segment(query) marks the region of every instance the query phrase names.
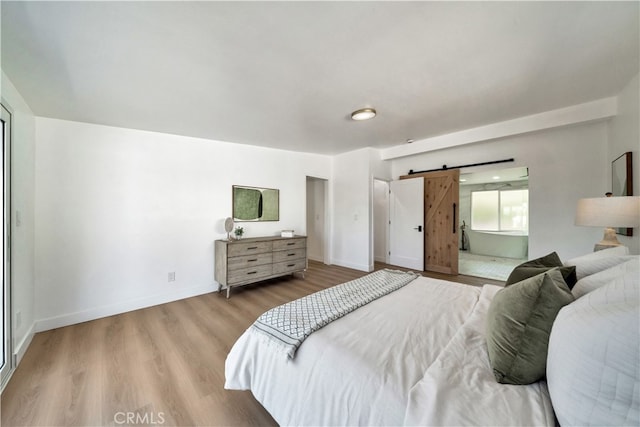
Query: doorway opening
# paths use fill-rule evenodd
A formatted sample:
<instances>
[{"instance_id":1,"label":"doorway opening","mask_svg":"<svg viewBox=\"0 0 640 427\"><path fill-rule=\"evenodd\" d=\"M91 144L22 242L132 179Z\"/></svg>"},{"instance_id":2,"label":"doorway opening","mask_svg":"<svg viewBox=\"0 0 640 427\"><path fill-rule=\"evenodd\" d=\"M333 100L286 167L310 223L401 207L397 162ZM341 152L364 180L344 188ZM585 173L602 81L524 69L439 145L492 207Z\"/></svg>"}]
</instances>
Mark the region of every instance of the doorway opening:
<instances>
[{"instance_id":1,"label":"doorway opening","mask_svg":"<svg viewBox=\"0 0 640 427\"><path fill-rule=\"evenodd\" d=\"M327 211L327 185L328 181L324 179L307 176L306 181L306 202L307 246L307 255L308 259L321 262L328 264L330 258L328 254L329 245L327 232L328 228Z\"/></svg>"},{"instance_id":2,"label":"doorway opening","mask_svg":"<svg viewBox=\"0 0 640 427\"><path fill-rule=\"evenodd\" d=\"M461 274L504 281L515 267L528 259L528 231L529 225L528 216L529 212L528 189L528 167L512 168L462 174L460 178L460 210L459 273Z\"/></svg>"},{"instance_id":3,"label":"doorway opening","mask_svg":"<svg viewBox=\"0 0 640 427\"><path fill-rule=\"evenodd\" d=\"M390 190L388 182L380 179L374 179L373 200L373 258L375 262L389 264L389 259L389 194Z\"/></svg>"},{"instance_id":4,"label":"doorway opening","mask_svg":"<svg viewBox=\"0 0 640 427\"><path fill-rule=\"evenodd\" d=\"M9 232L11 224L10 195L10 167L11 127L11 113L4 105L0 105L1 109L0 122L2 129L2 172L1 176L3 193L2 203L3 207L3 242L1 251L2 267L2 354L0 361L0 387L4 387L9 378L12 371L15 367L11 356L13 352L12 341L11 308L10 255L10 237Z\"/></svg>"}]
</instances>

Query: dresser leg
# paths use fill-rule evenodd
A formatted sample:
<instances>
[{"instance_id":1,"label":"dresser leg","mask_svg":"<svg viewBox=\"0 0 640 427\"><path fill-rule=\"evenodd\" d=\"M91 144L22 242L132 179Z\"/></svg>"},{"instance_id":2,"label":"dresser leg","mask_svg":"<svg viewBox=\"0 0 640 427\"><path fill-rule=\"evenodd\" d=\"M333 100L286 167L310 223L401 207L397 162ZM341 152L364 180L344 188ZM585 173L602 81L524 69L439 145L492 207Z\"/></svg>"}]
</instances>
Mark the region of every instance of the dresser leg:
<instances>
[{"instance_id":1,"label":"dresser leg","mask_svg":"<svg viewBox=\"0 0 640 427\"><path fill-rule=\"evenodd\" d=\"M230 286L227 286L226 293L226 298L229 299L230 295Z\"/></svg>"}]
</instances>

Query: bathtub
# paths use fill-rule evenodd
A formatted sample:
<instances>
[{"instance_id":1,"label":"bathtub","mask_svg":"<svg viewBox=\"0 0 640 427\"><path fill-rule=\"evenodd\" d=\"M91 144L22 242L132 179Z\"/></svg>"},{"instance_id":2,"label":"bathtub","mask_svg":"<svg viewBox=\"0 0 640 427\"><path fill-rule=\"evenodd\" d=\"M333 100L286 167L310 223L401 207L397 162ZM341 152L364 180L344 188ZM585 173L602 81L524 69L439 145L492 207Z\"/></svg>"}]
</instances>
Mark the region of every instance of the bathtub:
<instances>
[{"instance_id":1,"label":"bathtub","mask_svg":"<svg viewBox=\"0 0 640 427\"><path fill-rule=\"evenodd\" d=\"M469 240L470 253L481 255L509 258L528 259L528 234L521 232L506 232L476 231L470 230L465 232L467 233Z\"/></svg>"}]
</instances>

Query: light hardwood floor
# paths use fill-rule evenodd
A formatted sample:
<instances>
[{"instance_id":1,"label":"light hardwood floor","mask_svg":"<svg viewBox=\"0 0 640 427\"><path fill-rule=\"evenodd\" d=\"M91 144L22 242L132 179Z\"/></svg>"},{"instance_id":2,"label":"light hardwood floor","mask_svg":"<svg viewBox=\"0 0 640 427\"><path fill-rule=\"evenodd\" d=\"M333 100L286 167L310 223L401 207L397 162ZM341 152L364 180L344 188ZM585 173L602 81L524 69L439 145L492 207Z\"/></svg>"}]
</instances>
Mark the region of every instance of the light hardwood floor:
<instances>
[{"instance_id":1,"label":"light hardwood floor","mask_svg":"<svg viewBox=\"0 0 640 427\"><path fill-rule=\"evenodd\" d=\"M1 396L0 419L2 426L68 426L145 425L213 426L278 425L249 392L224 390L224 364L227 353L240 335L261 314L268 309L319 290L362 276L363 272L311 261L305 278L291 276L232 290L231 299L224 298L224 293L212 293L36 334L21 363ZM425 275L475 285L501 282L464 276ZM388 266L376 263L376 269Z\"/></svg>"}]
</instances>

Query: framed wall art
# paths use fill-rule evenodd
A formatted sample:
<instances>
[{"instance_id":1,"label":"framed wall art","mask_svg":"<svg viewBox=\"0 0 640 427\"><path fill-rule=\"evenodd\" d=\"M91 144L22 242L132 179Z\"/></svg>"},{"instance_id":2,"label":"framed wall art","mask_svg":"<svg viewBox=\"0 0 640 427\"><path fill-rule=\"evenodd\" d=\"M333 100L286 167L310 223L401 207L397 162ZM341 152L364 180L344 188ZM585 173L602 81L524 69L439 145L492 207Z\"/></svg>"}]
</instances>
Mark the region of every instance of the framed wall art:
<instances>
[{"instance_id":1,"label":"framed wall art","mask_svg":"<svg viewBox=\"0 0 640 427\"><path fill-rule=\"evenodd\" d=\"M612 163L612 196L633 196L633 184L632 161L632 152L627 152L616 158ZM633 228L617 228L616 230L617 234L628 236L633 236Z\"/></svg>"},{"instance_id":2,"label":"framed wall art","mask_svg":"<svg viewBox=\"0 0 640 427\"><path fill-rule=\"evenodd\" d=\"M279 190L276 189L242 186L233 185L232 189L233 199L233 222L254 221L279 221Z\"/></svg>"}]
</instances>

